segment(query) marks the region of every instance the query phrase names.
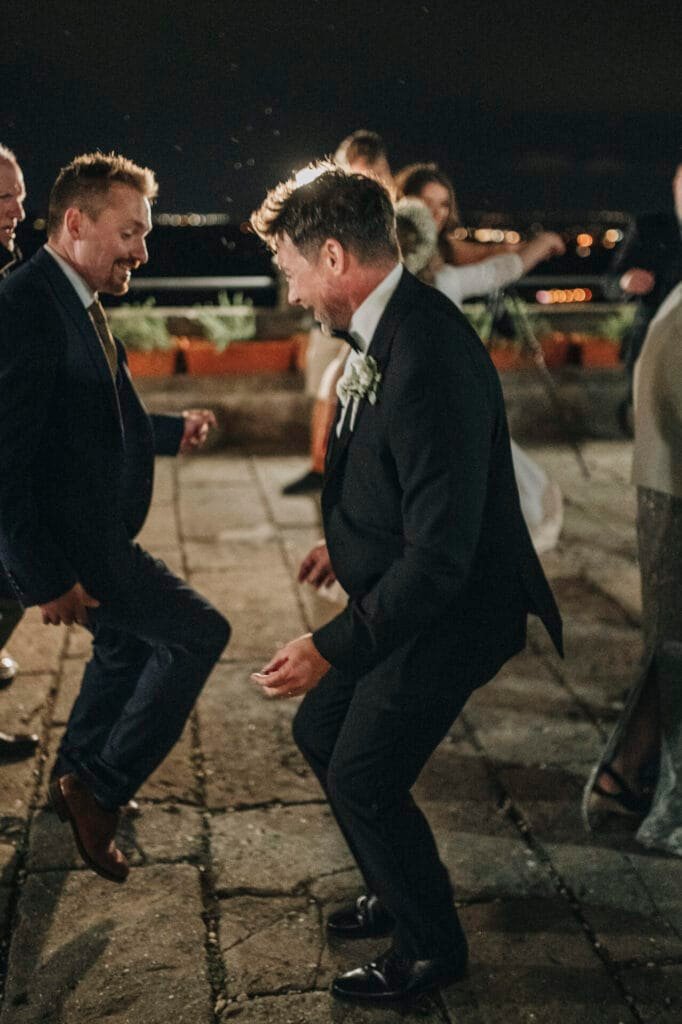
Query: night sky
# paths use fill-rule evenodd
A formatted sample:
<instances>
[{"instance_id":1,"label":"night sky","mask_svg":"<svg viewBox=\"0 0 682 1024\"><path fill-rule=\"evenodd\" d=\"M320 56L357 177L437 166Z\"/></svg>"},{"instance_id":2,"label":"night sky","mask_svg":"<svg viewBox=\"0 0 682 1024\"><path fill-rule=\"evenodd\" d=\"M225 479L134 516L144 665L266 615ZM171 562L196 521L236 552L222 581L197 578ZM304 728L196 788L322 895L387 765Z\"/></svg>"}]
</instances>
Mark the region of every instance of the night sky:
<instances>
[{"instance_id":1,"label":"night sky","mask_svg":"<svg viewBox=\"0 0 682 1024\"><path fill-rule=\"evenodd\" d=\"M333 150L340 138L357 127L369 127L385 136L394 168L415 159L436 159L454 177L463 210L598 209L668 209L673 168L682 157L682 34L679 2L579 2L565 5L481 0L395 0L314 0L235 2L92 3L71 0L9 3L3 9L3 76L0 91L0 140L15 149L26 173L32 211L43 212L49 187L59 166L88 148L116 149L155 169L160 182L159 210L227 212L238 222L260 201L265 188L306 160Z\"/></svg>"}]
</instances>

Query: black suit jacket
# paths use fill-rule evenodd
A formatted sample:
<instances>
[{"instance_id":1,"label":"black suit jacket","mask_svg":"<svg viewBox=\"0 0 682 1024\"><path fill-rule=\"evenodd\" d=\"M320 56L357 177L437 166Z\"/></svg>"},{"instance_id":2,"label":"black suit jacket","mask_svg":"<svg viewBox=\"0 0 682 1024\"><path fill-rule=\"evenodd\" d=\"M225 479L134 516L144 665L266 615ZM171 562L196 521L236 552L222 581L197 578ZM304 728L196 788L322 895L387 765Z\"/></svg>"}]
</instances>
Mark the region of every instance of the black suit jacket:
<instances>
[{"instance_id":1,"label":"black suit jacket","mask_svg":"<svg viewBox=\"0 0 682 1024\"><path fill-rule=\"evenodd\" d=\"M356 674L372 669L407 640L419 633L450 638L452 649L477 665L482 683L519 648L527 611L540 615L557 649L562 652L561 618L523 520L513 470L507 424L499 378L483 346L460 311L445 297L405 272L378 325L369 350L382 374L376 405L361 401L353 432L337 440L333 430L322 502L325 535L335 573L350 597L346 610L312 635L319 652L338 669Z\"/></svg>"},{"instance_id":2,"label":"black suit jacket","mask_svg":"<svg viewBox=\"0 0 682 1024\"><path fill-rule=\"evenodd\" d=\"M139 531L147 513L152 493L154 453L176 454L184 427L180 417L148 417L134 389L120 341L118 378L114 383L97 332L74 289L53 258L42 249L0 286L0 558L16 596L24 605L41 604L60 596L79 580L94 597L102 599L115 587L123 587L133 568L132 537Z\"/></svg>"}]
</instances>

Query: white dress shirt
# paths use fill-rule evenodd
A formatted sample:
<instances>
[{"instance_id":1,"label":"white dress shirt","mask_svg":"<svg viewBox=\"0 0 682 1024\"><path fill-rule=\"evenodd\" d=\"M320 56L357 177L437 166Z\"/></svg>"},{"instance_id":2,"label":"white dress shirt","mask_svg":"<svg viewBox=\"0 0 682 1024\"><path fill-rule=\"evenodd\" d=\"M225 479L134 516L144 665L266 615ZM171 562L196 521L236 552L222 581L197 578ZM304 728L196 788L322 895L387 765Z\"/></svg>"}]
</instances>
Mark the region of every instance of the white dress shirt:
<instances>
[{"instance_id":1,"label":"white dress shirt","mask_svg":"<svg viewBox=\"0 0 682 1024\"><path fill-rule=\"evenodd\" d=\"M348 330L358 347L358 351L352 350L347 358L343 374L337 386L337 393L342 406L342 411L336 428L337 436L341 433L348 410L348 405L351 405L351 420L349 426L353 429L359 405L359 398L353 397L350 402L344 400L341 384L350 377L353 366L364 360L379 322L400 281L403 270L402 264L398 263L353 313Z\"/></svg>"},{"instance_id":2,"label":"white dress shirt","mask_svg":"<svg viewBox=\"0 0 682 1024\"><path fill-rule=\"evenodd\" d=\"M53 249L47 244L43 247L55 261L63 272L75 290L86 311L97 299L97 293L93 291L78 272L61 256Z\"/></svg>"}]
</instances>

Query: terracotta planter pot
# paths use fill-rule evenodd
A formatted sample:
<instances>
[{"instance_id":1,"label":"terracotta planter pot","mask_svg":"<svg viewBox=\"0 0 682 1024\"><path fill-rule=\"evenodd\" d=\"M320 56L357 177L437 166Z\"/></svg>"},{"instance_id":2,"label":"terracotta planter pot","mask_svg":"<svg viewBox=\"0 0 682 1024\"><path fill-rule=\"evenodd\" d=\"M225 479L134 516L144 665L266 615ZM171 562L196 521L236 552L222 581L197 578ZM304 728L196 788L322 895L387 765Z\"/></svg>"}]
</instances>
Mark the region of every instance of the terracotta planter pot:
<instances>
[{"instance_id":1,"label":"terracotta planter pot","mask_svg":"<svg viewBox=\"0 0 682 1024\"><path fill-rule=\"evenodd\" d=\"M528 358L516 349L511 347L494 347L489 350L489 354L496 368L500 371L511 371L526 368L529 364Z\"/></svg>"},{"instance_id":2,"label":"terracotta planter pot","mask_svg":"<svg viewBox=\"0 0 682 1024\"><path fill-rule=\"evenodd\" d=\"M556 368L565 365L568 361L571 344L569 336L562 332L555 332L541 338L540 343L547 368Z\"/></svg>"},{"instance_id":3,"label":"terracotta planter pot","mask_svg":"<svg viewBox=\"0 0 682 1024\"><path fill-rule=\"evenodd\" d=\"M292 367L295 356L296 346L296 339L232 342L223 352L218 352L212 342L198 339L188 339L182 345L188 373L199 375L232 374L239 375L286 372Z\"/></svg>"},{"instance_id":4,"label":"terracotta planter pot","mask_svg":"<svg viewBox=\"0 0 682 1024\"><path fill-rule=\"evenodd\" d=\"M154 350L146 352L133 350L127 352L128 366L133 377L145 377L168 376L175 374L177 355L177 350L173 348L168 350Z\"/></svg>"},{"instance_id":5,"label":"terracotta planter pot","mask_svg":"<svg viewBox=\"0 0 682 1024\"><path fill-rule=\"evenodd\" d=\"M609 338L593 337L588 337L581 338L579 342L580 364L585 367L614 367L620 365L620 345Z\"/></svg>"}]
</instances>

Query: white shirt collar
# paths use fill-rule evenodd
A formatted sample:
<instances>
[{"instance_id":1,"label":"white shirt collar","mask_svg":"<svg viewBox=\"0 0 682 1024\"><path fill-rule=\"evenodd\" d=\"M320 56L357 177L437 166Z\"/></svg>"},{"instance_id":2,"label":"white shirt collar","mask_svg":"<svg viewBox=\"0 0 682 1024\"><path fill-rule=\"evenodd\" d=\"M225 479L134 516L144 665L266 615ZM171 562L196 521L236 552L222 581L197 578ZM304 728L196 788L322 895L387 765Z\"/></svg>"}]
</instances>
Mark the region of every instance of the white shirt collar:
<instances>
[{"instance_id":1,"label":"white shirt collar","mask_svg":"<svg viewBox=\"0 0 682 1024\"><path fill-rule=\"evenodd\" d=\"M93 291L78 272L46 242L44 248L55 261L63 272L73 287L77 294L85 309L88 309L97 298L97 293Z\"/></svg>"},{"instance_id":2,"label":"white shirt collar","mask_svg":"<svg viewBox=\"0 0 682 1024\"><path fill-rule=\"evenodd\" d=\"M349 327L349 332L357 343L362 353L366 353L372 340L380 319L399 283L403 272L403 265L398 263L366 298L353 314Z\"/></svg>"}]
</instances>

